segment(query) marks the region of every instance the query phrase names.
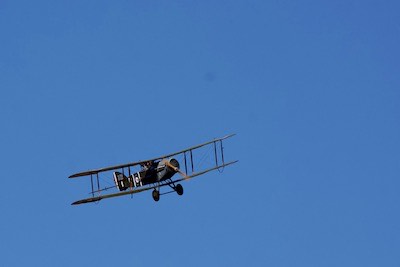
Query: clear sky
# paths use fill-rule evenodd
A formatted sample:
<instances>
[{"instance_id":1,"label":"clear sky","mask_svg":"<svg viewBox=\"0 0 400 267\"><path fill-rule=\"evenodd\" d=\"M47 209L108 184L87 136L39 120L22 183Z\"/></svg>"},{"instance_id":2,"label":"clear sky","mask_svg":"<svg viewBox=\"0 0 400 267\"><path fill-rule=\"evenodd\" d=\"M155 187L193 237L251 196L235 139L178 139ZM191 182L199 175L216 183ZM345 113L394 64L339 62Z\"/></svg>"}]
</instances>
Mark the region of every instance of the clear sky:
<instances>
[{"instance_id":1,"label":"clear sky","mask_svg":"<svg viewBox=\"0 0 400 267\"><path fill-rule=\"evenodd\" d=\"M279 0L261 1L21 1L1 0L0 8L0 95L2 192L0 196L0 266L331 266L400 266L400 176L400 107L400 32L399 1L319 1L315 0L295 1ZM66 179L75 172L154 157L230 133L238 133L225 144L226 158L241 160L221 173L214 172L184 183L185 194L163 196L157 204L151 199L151 192L78 206L70 206L71 202L89 196L90 184L87 179Z\"/></svg>"}]
</instances>

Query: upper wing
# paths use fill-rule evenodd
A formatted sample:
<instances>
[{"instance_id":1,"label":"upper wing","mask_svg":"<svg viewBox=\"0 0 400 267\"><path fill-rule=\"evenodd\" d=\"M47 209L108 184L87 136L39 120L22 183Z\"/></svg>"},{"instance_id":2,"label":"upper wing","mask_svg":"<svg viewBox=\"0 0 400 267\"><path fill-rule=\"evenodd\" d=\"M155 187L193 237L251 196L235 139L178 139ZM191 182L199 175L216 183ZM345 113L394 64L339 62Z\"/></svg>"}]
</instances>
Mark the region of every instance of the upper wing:
<instances>
[{"instance_id":1,"label":"upper wing","mask_svg":"<svg viewBox=\"0 0 400 267\"><path fill-rule=\"evenodd\" d=\"M165 183L159 184L155 184L149 187L139 188L138 189L115 193L114 194L110 194L79 200L72 203L71 205L75 205L99 201L103 199L116 197L126 195L130 195L138 193L156 188L165 186L178 182L191 179L206 173L235 163L239 161L236 160L222 165L211 168L205 170L200 172L194 173L192 175L173 181Z\"/></svg>"},{"instance_id":2,"label":"upper wing","mask_svg":"<svg viewBox=\"0 0 400 267\"><path fill-rule=\"evenodd\" d=\"M232 134L225 136L221 138L218 138L208 142L185 149L177 152L165 155L155 159L152 160L154 160L166 158L168 158L175 155L181 154L188 151L197 149L198 148L211 144L215 142L218 142L223 140L234 136L236 134Z\"/></svg>"},{"instance_id":3,"label":"upper wing","mask_svg":"<svg viewBox=\"0 0 400 267\"><path fill-rule=\"evenodd\" d=\"M97 169L81 172L69 176L69 178L73 178L91 175L96 174L103 172L120 169L124 168L131 167L150 161L153 161L171 157L180 154L211 144L215 142L218 142L231 137L235 135L236 134L231 134L220 138L218 138L208 142L188 148L177 152L161 156L156 158L140 161L124 164L108 167Z\"/></svg>"}]
</instances>

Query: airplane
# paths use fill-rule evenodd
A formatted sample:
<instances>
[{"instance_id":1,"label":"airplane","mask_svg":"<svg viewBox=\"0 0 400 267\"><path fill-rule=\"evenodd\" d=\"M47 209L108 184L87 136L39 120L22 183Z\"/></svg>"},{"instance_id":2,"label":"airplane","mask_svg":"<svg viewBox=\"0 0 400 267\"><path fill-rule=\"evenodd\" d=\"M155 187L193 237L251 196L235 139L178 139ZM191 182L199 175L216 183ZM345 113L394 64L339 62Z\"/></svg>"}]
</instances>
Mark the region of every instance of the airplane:
<instances>
[{"instance_id":1,"label":"airplane","mask_svg":"<svg viewBox=\"0 0 400 267\"><path fill-rule=\"evenodd\" d=\"M225 163L223 141L235 135L234 133L221 138L217 138L213 140L176 152L151 159L124 164L81 172L70 175L69 178L74 178L86 176L90 176L91 184L91 197L75 201L70 205L75 205L96 202L101 200L110 198L136 194L145 191L152 190L152 196L154 201L160 201L160 195L176 192L179 196L183 194L183 187L179 182L188 180L214 170L221 170L225 167L239 162L236 160ZM203 147L210 146L214 148L214 155L215 165L195 172L194 169L193 152ZM105 187L100 186L99 174L112 171L112 178L113 186ZM183 163L185 171L180 170L181 163L175 158L178 156L183 156ZM161 194L160 188L169 186L172 190ZM117 192L106 194L101 193L109 190L117 190ZM182 176L176 179L172 179L177 172ZM140 168L135 172L130 168ZM124 175L127 170L128 174Z\"/></svg>"}]
</instances>

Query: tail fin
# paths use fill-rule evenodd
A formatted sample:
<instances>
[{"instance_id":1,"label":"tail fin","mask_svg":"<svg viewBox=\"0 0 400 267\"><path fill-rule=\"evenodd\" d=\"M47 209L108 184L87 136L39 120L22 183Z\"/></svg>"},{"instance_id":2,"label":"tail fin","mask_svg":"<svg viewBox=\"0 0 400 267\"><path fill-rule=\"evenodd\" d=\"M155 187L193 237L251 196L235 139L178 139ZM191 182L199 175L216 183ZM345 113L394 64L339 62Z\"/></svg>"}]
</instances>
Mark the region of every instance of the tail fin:
<instances>
[{"instance_id":1,"label":"tail fin","mask_svg":"<svg viewBox=\"0 0 400 267\"><path fill-rule=\"evenodd\" d=\"M120 191L123 191L127 189L130 185L128 177L127 177L123 174L119 172L114 172L113 175L115 184Z\"/></svg>"}]
</instances>

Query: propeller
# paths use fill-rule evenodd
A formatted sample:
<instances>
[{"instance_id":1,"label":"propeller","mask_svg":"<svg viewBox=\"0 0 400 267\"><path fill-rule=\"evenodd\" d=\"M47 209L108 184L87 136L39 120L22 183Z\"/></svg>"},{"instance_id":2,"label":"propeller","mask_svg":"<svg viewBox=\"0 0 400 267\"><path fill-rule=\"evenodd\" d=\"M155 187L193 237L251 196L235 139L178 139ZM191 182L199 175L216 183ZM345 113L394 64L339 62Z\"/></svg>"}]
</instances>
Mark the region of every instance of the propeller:
<instances>
[{"instance_id":1,"label":"propeller","mask_svg":"<svg viewBox=\"0 0 400 267\"><path fill-rule=\"evenodd\" d=\"M177 167L173 165L168 161L170 160L166 160L164 159L163 161L165 165L169 167L180 174L181 174L184 179L188 179L189 178L186 173L185 173L182 171Z\"/></svg>"}]
</instances>

